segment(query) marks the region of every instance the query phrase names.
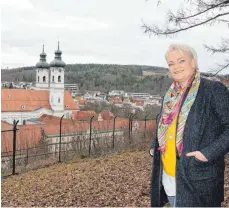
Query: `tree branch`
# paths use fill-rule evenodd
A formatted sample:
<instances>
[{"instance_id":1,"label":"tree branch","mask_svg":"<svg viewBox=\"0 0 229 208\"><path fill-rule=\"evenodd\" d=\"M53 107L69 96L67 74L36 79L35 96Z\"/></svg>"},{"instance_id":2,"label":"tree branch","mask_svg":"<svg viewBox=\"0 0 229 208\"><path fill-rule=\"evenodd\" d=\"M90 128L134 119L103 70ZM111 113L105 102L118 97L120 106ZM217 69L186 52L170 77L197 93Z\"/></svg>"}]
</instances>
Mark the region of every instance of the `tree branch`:
<instances>
[{"instance_id":1,"label":"tree branch","mask_svg":"<svg viewBox=\"0 0 229 208\"><path fill-rule=\"evenodd\" d=\"M178 21L191 18L198 16L206 12L216 8L220 6L223 6L223 4L229 4L229 0L227 0L218 4L212 5L207 5L211 8L208 8L204 10L193 15L188 16L184 17L178 17L176 18Z\"/></svg>"},{"instance_id":2,"label":"tree branch","mask_svg":"<svg viewBox=\"0 0 229 208\"><path fill-rule=\"evenodd\" d=\"M178 29L170 29L168 28L163 31L164 30L161 30L155 26L154 27L153 25L154 29L149 27L143 22L143 24L142 28L144 29L144 33L149 33L147 32L154 33L156 35L167 35L165 36L177 33L183 31L193 28L197 27L198 26L203 25L218 18L219 17L227 15L229 15L229 12L227 12L225 13L219 14L213 17L199 23L194 24L190 26Z\"/></svg>"},{"instance_id":3,"label":"tree branch","mask_svg":"<svg viewBox=\"0 0 229 208\"><path fill-rule=\"evenodd\" d=\"M228 63L222 66L223 65L218 65L222 67L222 68L217 71L218 72L213 75L214 76L215 76L224 69L229 67L229 60L227 60Z\"/></svg>"},{"instance_id":4,"label":"tree branch","mask_svg":"<svg viewBox=\"0 0 229 208\"><path fill-rule=\"evenodd\" d=\"M229 23L229 20L221 19L220 19L216 21L227 23Z\"/></svg>"},{"instance_id":5,"label":"tree branch","mask_svg":"<svg viewBox=\"0 0 229 208\"><path fill-rule=\"evenodd\" d=\"M206 45L203 46L207 49L207 50L212 52L213 54L216 53L222 53L229 52L229 47L227 48L221 48L217 49L219 48L210 47Z\"/></svg>"},{"instance_id":6,"label":"tree branch","mask_svg":"<svg viewBox=\"0 0 229 208\"><path fill-rule=\"evenodd\" d=\"M222 44L217 47L210 46L204 45L204 46L207 50L208 51L212 52L212 54L217 53L225 53L229 52L229 46L228 48L229 44L229 39L222 39L221 43Z\"/></svg>"}]
</instances>

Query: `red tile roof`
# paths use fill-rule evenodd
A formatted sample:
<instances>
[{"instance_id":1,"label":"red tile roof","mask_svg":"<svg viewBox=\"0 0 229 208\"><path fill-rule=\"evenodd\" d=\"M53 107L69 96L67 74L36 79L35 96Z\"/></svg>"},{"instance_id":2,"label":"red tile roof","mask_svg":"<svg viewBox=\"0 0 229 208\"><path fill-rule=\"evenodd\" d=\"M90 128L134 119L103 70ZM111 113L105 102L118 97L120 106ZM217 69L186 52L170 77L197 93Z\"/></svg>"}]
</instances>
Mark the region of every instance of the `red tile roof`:
<instances>
[{"instance_id":1,"label":"red tile roof","mask_svg":"<svg viewBox=\"0 0 229 208\"><path fill-rule=\"evenodd\" d=\"M102 121L99 121L95 122L94 121L92 125L94 130L100 131L104 131L113 130L113 124L114 124L113 120L106 120ZM128 119L116 119L115 124L115 129L118 130L116 129L121 129L128 128L128 121L129 123Z\"/></svg>"},{"instance_id":2,"label":"red tile roof","mask_svg":"<svg viewBox=\"0 0 229 208\"><path fill-rule=\"evenodd\" d=\"M47 90L37 90L17 89L2 89L1 92L1 98L2 112L6 112L19 111L19 112L24 111L32 111L37 109L41 107L43 107L47 109L51 109L51 107L49 101L49 91ZM74 110L79 109L77 105L70 94L69 91L65 90L64 95L64 109L67 110Z\"/></svg>"},{"instance_id":3,"label":"red tile roof","mask_svg":"<svg viewBox=\"0 0 229 208\"><path fill-rule=\"evenodd\" d=\"M62 134L72 134L81 132L86 131L90 128L89 122L76 122L78 123L72 122L71 124L69 123L63 123L61 128ZM44 131L45 135L59 135L60 131L60 125L58 124L54 124L48 123L50 124L44 125Z\"/></svg>"},{"instance_id":4,"label":"red tile roof","mask_svg":"<svg viewBox=\"0 0 229 208\"><path fill-rule=\"evenodd\" d=\"M70 134L89 130L90 126L90 121L88 120L83 122L83 121L74 120L70 119L63 119L62 122L62 133L66 134ZM60 128L60 118L54 116L44 115L39 118L39 120L43 122L44 133L47 135L55 135L59 134ZM104 131L113 130L113 120L107 120L101 121L93 120L92 125L93 129L99 131ZM118 118L117 117L115 124L115 129L119 129L128 128L128 119Z\"/></svg>"},{"instance_id":5,"label":"red tile roof","mask_svg":"<svg viewBox=\"0 0 229 208\"><path fill-rule=\"evenodd\" d=\"M17 135L17 149L25 149L29 147L33 147L39 144L39 143L43 137L42 132L46 135L58 135L60 130L60 118L53 116L43 115L38 119L45 124L39 125L31 125L17 126L18 130ZM90 121L85 122L69 119L62 119L62 134L69 134L78 133L84 131L88 131L90 127ZM13 132L2 132L1 135L2 146L1 150L2 152L13 151ZM92 124L94 131L113 131L113 120L96 121L95 119ZM122 129L128 129L129 125L129 119L117 118L115 124L115 130ZM145 131L145 121L133 121L133 129L136 128L140 131ZM156 128L156 121L147 121L146 129L153 133ZM13 125L7 123L2 120L1 125L2 130L6 130L13 129Z\"/></svg>"},{"instance_id":6,"label":"red tile roof","mask_svg":"<svg viewBox=\"0 0 229 208\"><path fill-rule=\"evenodd\" d=\"M49 115L44 114L38 118L38 120L46 124L60 124L60 121L61 117L60 117ZM64 123L71 124L73 122L72 119L68 119L64 118L62 120L63 125Z\"/></svg>"},{"instance_id":7,"label":"red tile roof","mask_svg":"<svg viewBox=\"0 0 229 208\"><path fill-rule=\"evenodd\" d=\"M136 100L132 101L137 105L135 106L144 106L145 101L141 100Z\"/></svg>"},{"instance_id":8,"label":"red tile roof","mask_svg":"<svg viewBox=\"0 0 229 208\"><path fill-rule=\"evenodd\" d=\"M92 119L97 120L98 118L98 116L95 111L76 111L78 112L73 112L73 118L76 120L88 120L93 116L95 117Z\"/></svg>"},{"instance_id":9,"label":"red tile roof","mask_svg":"<svg viewBox=\"0 0 229 208\"><path fill-rule=\"evenodd\" d=\"M68 90L65 90L64 93L64 109L67 110L75 110L79 109L78 104L75 102L70 93Z\"/></svg>"},{"instance_id":10,"label":"red tile roof","mask_svg":"<svg viewBox=\"0 0 229 208\"><path fill-rule=\"evenodd\" d=\"M17 126L17 129L20 129L17 131L16 140L16 148L17 150L21 149L25 149L27 148L36 146L41 140L43 136L42 135L41 125L25 125L23 126ZM13 151L13 132L2 132L1 135L1 152L6 152ZM13 125L7 124L6 122L2 121L1 122L1 128L2 130L6 130L13 129Z\"/></svg>"},{"instance_id":11,"label":"red tile roof","mask_svg":"<svg viewBox=\"0 0 229 208\"><path fill-rule=\"evenodd\" d=\"M43 125L44 131L44 133L47 135L54 135L59 134L60 130L60 117L53 116L49 115L43 115L38 119L45 124ZM78 121L71 119L67 119L63 118L62 121L62 132L63 134L79 132L88 130L89 126L89 123L87 122Z\"/></svg>"},{"instance_id":12,"label":"red tile roof","mask_svg":"<svg viewBox=\"0 0 229 208\"><path fill-rule=\"evenodd\" d=\"M101 116L103 120L110 120L114 118L114 116L112 112L108 110L103 111L101 112Z\"/></svg>"},{"instance_id":13,"label":"red tile roof","mask_svg":"<svg viewBox=\"0 0 229 208\"><path fill-rule=\"evenodd\" d=\"M109 97L108 100L110 102L122 102L121 98L119 97Z\"/></svg>"},{"instance_id":14,"label":"red tile roof","mask_svg":"<svg viewBox=\"0 0 229 208\"><path fill-rule=\"evenodd\" d=\"M86 105L84 104L88 103L88 100L85 100L81 99L77 101L79 102L78 103L81 105Z\"/></svg>"}]
</instances>

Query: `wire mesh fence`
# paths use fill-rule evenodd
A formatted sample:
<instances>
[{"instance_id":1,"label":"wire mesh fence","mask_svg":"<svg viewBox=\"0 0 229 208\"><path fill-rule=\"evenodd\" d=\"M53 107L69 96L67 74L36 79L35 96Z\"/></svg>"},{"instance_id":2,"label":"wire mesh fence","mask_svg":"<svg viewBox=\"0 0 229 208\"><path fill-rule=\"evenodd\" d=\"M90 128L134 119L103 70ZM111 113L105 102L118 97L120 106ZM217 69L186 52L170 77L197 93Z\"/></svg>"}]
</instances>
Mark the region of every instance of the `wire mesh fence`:
<instances>
[{"instance_id":1,"label":"wire mesh fence","mask_svg":"<svg viewBox=\"0 0 229 208\"><path fill-rule=\"evenodd\" d=\"M35 124L13 127L16 128L15 135L13 130L1 132L2 140L2 153L1 157L2 169L2 174L7 175L24 172L32 169L36 169L60 162L68 161L77 158L82 158L90 156L96 156L108 154L112 152L119 152L123 150L132 149L141 150L149 148L154 137L155 127L155 120L144 120L146 121L134 120L133 118L125 119L116 117L112 120L101 121L90 119L87 121L76 121L69 119L63 119L59 118L55 120L46 121L46 123L39 124Z\"/></svg>"}]
</instances>

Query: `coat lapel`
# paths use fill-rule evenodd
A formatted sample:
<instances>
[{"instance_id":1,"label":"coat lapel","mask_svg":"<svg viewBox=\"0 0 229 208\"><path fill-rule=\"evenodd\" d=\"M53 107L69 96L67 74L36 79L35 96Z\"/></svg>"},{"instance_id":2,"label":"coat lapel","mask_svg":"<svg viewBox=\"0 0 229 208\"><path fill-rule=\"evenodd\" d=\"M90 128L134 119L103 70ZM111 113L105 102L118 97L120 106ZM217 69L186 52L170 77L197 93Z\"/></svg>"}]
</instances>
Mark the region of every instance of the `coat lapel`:
<instances>
[{"instance_id":1,"label":"coat lapel","mask_svg":"<svg viewBox=\"0 0 229 208\"><path fill-rule=\"evenodd\" d=\"M201 80L197 95L195 100L190 110L185 126L183 140L184 138L184 149L185 153L197 150L199 142L202 136L205 123L205 116L206 101L204 98L204 84L202 80Z\"/></svg>"}]
</instances>

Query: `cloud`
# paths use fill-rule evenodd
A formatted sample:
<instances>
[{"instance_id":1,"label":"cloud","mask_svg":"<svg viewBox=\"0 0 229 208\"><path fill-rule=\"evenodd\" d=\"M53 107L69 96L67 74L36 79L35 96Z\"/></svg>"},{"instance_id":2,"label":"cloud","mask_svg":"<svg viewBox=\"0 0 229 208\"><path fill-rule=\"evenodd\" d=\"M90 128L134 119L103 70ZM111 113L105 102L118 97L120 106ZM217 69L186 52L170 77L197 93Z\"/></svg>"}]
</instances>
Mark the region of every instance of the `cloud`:
<instances>
[{"instance_id":1,"label":"cloud","mask_svg":"<svg viewBox=\"0 0 229 208\"><path fill-rule=\"evenodd\" d=\"M28 0L2 0L0 4L3 9L10 9L24 11L29 10L33 10L34 8L30 1Z\"/></svg>"},{"instance_id":2,"label":"cloud","mask_svg":"<svg viewBox=\"0 0 229 208\"><path fill-rule=\"evenodd\" d=\"M188 44L195 48L199 57L199 64L202 71L206 71L216 63L223 61L223 56L212 56L203 48L203 44L218 44L222 34L229 37L229 30L223 25L215 25L215 27L199 27L189 31L181 33L171 39L170 38L150 36L143 33L142 24L142 19L148 23L153 23L162 24L168 8L175 10L179 5L180 0L176 3L168 1L168 3L157 7L154 1L134 0L95 0L45 0L33 0L29 1L23 0L5 1L2 16L2 62L10 66L17 64L34 65L38 62L43 42L45 43L45 51L47 54L47 61L50 62L54 57L54 51L57 47L57 41L60 40L60 46L63 53L63 60L67 63L101 63L134 64L166 66L167 65L164 59L164 54L169 44L173 42L179 42ZM13 58L9 59L12 52Z\"/></svg>"},{"instance_id":3,"label":"cloud","mask_svg":"<svg viewBox=\"0 0 229 208\"><path fill-rule=\"evenodd\" d=\"M57 22L55 19L55 22L50 21L36 22L36 25L42 26L42 27L61 29L76 30L90 30L105 29L109 28L109 25L95 20L90 18L76 18L67 16L65 19L66 20L59 19Z\"/></svg>"},{"instance_id":4,"label":"cloud","mask_svg":"<svg viewBox=\"0 0 229 208\"><path fill-rule=\"evenodd\" d=\"M37 57L31 55L18 48L12 47L11 46L11 50L2 54L2 64L4 67L4 68L8 66L13 67L18 67L31 65L35 65Z\"/></svg>"}]
</instances>

